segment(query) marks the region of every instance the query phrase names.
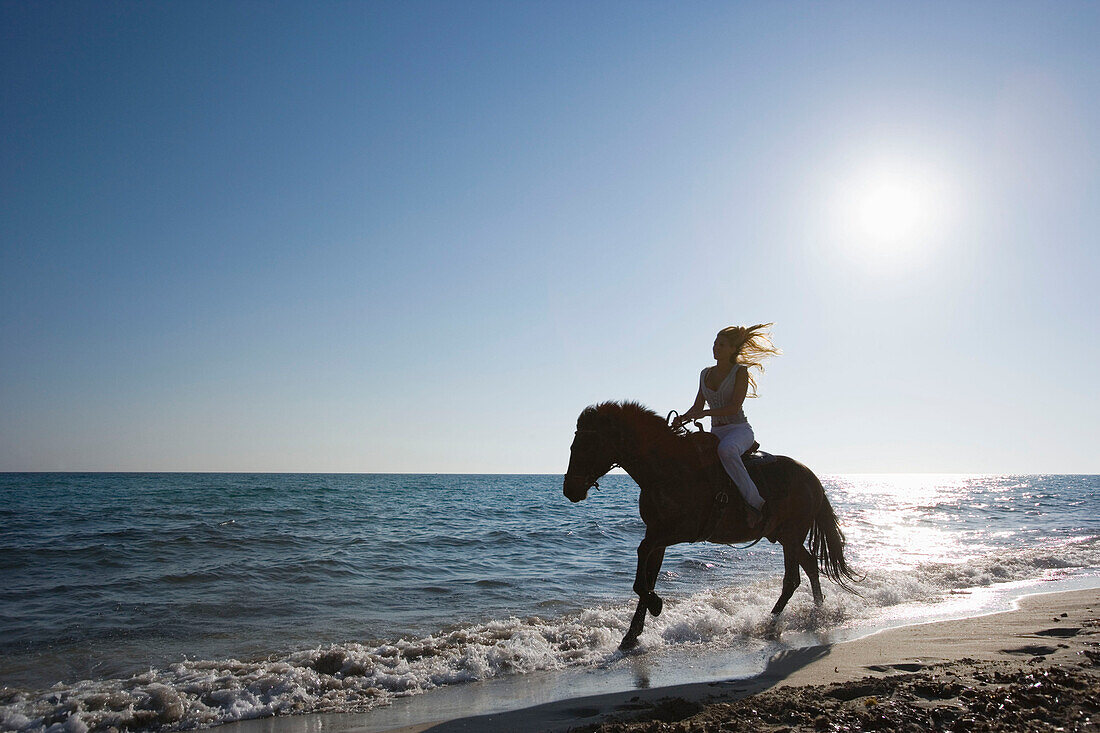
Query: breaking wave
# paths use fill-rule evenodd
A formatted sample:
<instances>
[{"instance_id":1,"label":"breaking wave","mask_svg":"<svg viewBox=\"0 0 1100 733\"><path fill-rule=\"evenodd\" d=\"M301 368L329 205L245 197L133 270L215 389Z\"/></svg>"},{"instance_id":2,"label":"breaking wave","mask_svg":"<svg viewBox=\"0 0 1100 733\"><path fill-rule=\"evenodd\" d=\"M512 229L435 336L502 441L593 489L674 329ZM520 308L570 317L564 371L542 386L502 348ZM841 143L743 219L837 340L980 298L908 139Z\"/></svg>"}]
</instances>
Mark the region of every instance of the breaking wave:
<instances>
[{"instance_id":1,"label":"breaking wave","mask_svg":"<svg viewBox=\"0 0 1100 733\"><path fill-rule=\"evenodd\" d=\"M629 623L634 604L622 603L549 618L534 616L504 618L375 645L345 642L257 660L188 660L123 679L88 680L37 691L4 689L0 694L0 729L81 733L91 730L126 729L181 730L252 718L315 712L356 712L369 710L390 700L449 685L544 670L610 666L623 657L616 647ZM677 598L671 581L663 615L649 620L641 641L640 653L665 647L738 648L749 654L759 651L775 633L834 629L858 623L872 622L891 606L910 603L934 605L961 590L1015 581L1066 577L1100 565L1100 538L1095 536L1031 549L992 553L960 563L927 562L905 571L870 572L859 586L862 595L849 595L825 581L825 605L816 608L802 589L777 623L768 612L779 590L779 575L746 585L707 590Z\"/></svg>"}]
</instances>

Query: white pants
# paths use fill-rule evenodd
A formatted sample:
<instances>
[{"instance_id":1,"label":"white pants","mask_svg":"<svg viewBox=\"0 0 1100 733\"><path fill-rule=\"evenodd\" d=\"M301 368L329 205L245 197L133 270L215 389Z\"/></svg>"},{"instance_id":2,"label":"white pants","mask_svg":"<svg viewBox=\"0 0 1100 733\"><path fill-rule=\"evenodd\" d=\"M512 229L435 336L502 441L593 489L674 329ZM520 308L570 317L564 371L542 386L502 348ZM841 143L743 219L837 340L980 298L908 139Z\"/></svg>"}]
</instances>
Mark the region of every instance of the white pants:
<instances>
[{"instance_id":1,"label":"white pants","mask_svg":"<svg viewBox=\"0 0 1100 733\"><path fill-rule=\"evenodd\" d=\"M752 446L755 439L751 426L747 423L713 426L711 432L719 438L718 453L724 468L748 504L759 511L764 502L741 459L741 455Z\"/></svg>"}]
</instances>

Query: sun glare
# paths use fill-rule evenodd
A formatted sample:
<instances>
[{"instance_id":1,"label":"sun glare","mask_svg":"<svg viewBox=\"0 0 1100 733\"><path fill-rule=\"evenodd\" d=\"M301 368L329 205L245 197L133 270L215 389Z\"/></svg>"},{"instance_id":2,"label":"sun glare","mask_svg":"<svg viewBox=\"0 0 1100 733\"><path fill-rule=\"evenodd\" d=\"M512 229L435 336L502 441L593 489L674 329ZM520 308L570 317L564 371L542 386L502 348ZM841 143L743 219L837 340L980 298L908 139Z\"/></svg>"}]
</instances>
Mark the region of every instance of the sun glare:
<instances>
[{"instance_id":1,"label":"sun glare","mask_svg":"<svg viewBox=\"0 0 1100 733\"><path fill-rule=\"evenodd\" d=\"M911 265L930 252L941 239L949 208L943 194L945 178L930 166L903 159L878 159L852 171L843 178L832 207L837 237L851 255L862 262L878 265L886 263Z\"/></svg>"},{"instance_id":2,"label":"sun glare","mask_svg":"<svg viewBox=\"0 0 1100 733\"><path fill-rule=\"evenodd\" d=\"M896 243L916 235L927 212L927 203L916 189L899 181L886 180L868 185L853 202L855 223L864 237L884 243Z\"/></svg>"}]
</instances>

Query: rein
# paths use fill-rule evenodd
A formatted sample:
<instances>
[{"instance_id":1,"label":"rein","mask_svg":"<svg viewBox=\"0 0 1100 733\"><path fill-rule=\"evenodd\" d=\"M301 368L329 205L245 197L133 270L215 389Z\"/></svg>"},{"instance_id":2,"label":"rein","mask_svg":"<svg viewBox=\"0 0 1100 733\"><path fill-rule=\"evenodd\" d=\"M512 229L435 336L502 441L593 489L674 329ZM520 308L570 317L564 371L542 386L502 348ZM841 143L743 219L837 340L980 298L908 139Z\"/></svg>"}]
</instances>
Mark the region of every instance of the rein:
<instances>
[{"instance_id":1,"label":"rein","mask_svg":"<svg viewBox=\"0 0 1100 733\"><path fill-rule=\"evenodd\" d=\"M676 429L673 425L673 416L675 415L677 419L680 418L680 414L675 410L671 410L666 417L666 424L674 430ZM699 432L703 432L704 429L701 423L696 419L691 421ZM684 423L680 423L681 427Z\"/></svg>"},{"instance_id":2,"label":"rein","mask_svg":"<svg viewBox=\"0 0 1100 733\"><path fill-rule=\"evenodd\" d=\"M689 540L693 542L711 541L710 538L716 530L729 506L730 498L726 491L719 488L714 497L709 514L703 516L697 539ZM583 434L595 434L599 439L604 440L604 432L593 428L577 428L575 432L575 436ZM586 486L591 489L599 489L598 476L585 476L583 480ZM679 418L679 413L672 409L666 418L666 425L674 430L673 425L673 417ZM742 547L730 543L727 545L739 549L747 549L762 541L761 537ZM703 457L703 449L699 441L692 441L701 461ZM698 420L692 420L699 433L705 432ZM606 472L622 467L621 463L613 462ZM623 446L619 446L618 454L623 455ZM690 435L693 431L685 431Z\"/></svg>"}]
</instances>

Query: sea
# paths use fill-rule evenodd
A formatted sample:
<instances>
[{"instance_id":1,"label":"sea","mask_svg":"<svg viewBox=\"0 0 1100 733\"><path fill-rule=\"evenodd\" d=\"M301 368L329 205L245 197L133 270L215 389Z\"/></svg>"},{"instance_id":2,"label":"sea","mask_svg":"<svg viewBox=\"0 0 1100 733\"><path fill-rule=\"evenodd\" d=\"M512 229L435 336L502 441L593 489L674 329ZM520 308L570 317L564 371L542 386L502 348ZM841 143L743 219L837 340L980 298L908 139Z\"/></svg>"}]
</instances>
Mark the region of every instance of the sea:
<instances>
[{"instance_id":1,"label":"sea","mask_svg":"<svg viewBox=\"0 0 1100 733\"><path fill-rule=\"evenodd\" d=\"M617 650L635 604L631 589L642 524L637 511L638 488L628 476L612 474L583 502L574 505L562 495L562 475L234 474L152 473L0 473L0 729L25 731L180 730L283 716L329 716L325 721L354 720L356 730L380 730L461 713L494 711L581 693L755 675L778 650L863 635L888 627L1002 611L1026 593L1100 587L1100 475L837 475L820 477L847 538L846 558L861 579L853 595L824 578L825 604L816 608L805 581L778 620L769 613L782 587L781 549L765 541L752 547L694 544L670 547L657 583L665 612L649 620L636 651Z\"/></svg>"}]
</instances>

